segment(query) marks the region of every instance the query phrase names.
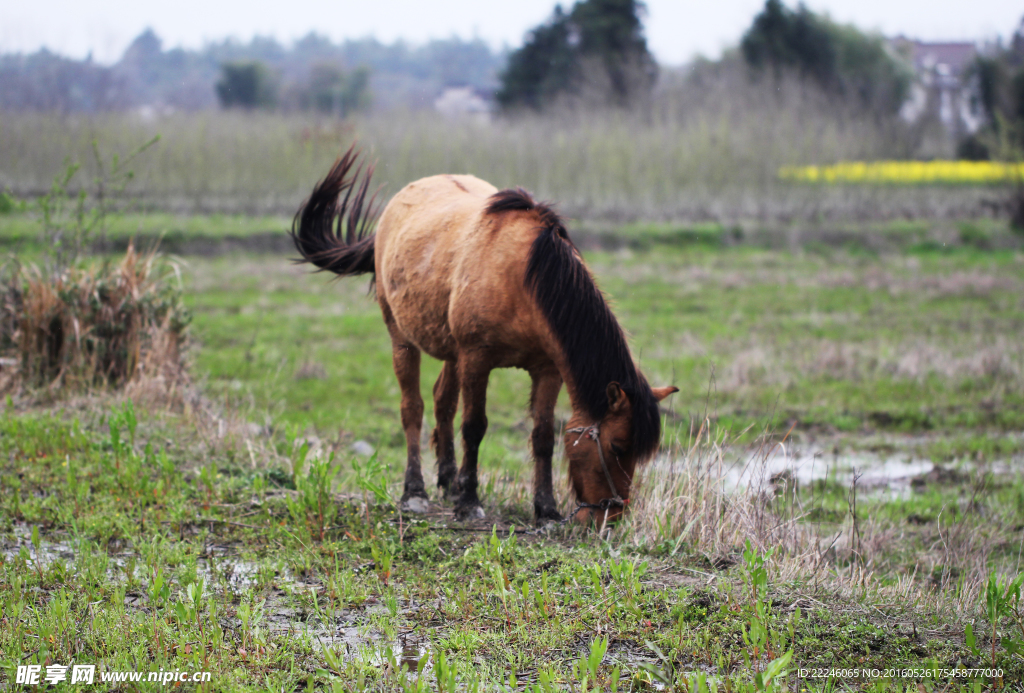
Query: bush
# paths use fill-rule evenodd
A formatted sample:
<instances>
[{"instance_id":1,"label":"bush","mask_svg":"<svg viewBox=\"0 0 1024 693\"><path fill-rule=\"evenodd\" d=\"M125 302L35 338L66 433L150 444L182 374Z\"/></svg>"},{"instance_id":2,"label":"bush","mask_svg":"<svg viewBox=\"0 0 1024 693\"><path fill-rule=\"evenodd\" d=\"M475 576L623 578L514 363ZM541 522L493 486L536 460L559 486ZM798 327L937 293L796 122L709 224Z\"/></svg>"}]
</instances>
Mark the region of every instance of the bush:
<instances>
[{"instance_id":1,"label":"bush","mask_svg":"<svg viewBox=\"0 0 1024 693\"><path fill-rule=\"evenodd\" d=\"M157 141L155 137L124 158L115 155L107 166L95 141L92 146L97 172L93 180L97 190L91 197L84 187L75 192L69 188L81 166L65 161L65 170L55 178L50 192L38 200L38 212L44 247L43 261L40 266L16 264L6 273L0 271L0 392L20 387L77 390L99 387L120 387L142 375L162 378L171 384L183 379L182 350L189 316L166 265L160 265L155 251L140 255L131 243L124 257L115 263L84 262L81 257L96 229L104 235L110 211L108 197L111 191L122 191L135 174L125 166Z\"/></svg>"},{"instance_id":2,"label":"bush","mask_svg":"<svg viewBox=\"0 0 1024 693\"><path fill-rule=\"evenodd\" d=\"M14 197L9 194L8 192L0 190L0 214L10 214L18 209L18 204Z\"/></svg>"},{"instance_id":3,"label":"bush","mask_svg":"<svg viewBox=\"0 0 1024 693\"><path fill-rule=\"evenodd\" d=\"M89 268L73 267L58 273L48 273L36 267L19 267L6 283L0 313L0 348L11 354L3 363L17 365L15 378L8 369L8 377L0 385L9 389L19 383L31 387L82 389L121 386L140 375L163 376L177 381L183 376L182 349L190 317L181 300L180 292L169 283L169 272L160 269L156 253L138 254L132 245L120 262Z\"/></svg>"},{"instance_id":4,"label":"bush","mask_svg":"<svg viewBox=\"0 0 1024 693\"><path fill-rule=\"evenodd\" d=\"M244 109L271 108L276 104L276 86L269 70L263 63L256 61L224 63L221 67L221 77L215 88L220 103L223 108L239 107Z\"/></svg>"}]
</instances>

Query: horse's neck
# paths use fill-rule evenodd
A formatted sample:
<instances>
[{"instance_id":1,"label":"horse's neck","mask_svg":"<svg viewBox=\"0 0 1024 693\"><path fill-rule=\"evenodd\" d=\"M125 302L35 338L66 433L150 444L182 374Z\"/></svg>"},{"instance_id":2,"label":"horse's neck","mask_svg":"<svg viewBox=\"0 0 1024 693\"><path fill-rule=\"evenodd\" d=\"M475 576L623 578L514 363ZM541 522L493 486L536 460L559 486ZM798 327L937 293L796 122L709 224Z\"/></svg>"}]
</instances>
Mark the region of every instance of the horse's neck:
<instances>
[{"instance_id":1,"label":"horse's neck","mask_svg":"<svg viewBox=\"0 0 1024 693\"><path fill-rule=\"evenodd\" d=\"M562 379L565 384L572 412L572 418L582 425L589 426L599 423L590 413L590 408L580 393L573 378L571 369L565 364L559 362L559 368ZM616 378L610 375L597 374L595 377L602 380L601 387L603 389Z\"/></svg>"},{"instance_id":2,"label":"horse's neck","mask_svg":"<svg viewBox=\"0 0 1024 693\"><path fill-rule=\"evenodd\" d=\"M572 419L583 424L588 426L597 423L590 414L588 408L579 398L575 388L569 386L570 381L566 380L566 387L572 411Z\"/></svg>"}]
</instances>

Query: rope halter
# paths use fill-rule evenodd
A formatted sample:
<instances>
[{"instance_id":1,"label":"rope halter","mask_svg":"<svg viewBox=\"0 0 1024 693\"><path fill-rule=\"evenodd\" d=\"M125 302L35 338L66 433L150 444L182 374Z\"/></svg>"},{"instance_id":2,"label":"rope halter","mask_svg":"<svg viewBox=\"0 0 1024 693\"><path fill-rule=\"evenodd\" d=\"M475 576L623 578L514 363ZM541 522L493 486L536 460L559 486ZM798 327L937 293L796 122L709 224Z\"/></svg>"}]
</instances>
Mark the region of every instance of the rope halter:
<instances>
[{"instance_id":1,"label":"rope halter","mask_svg":"<svg viewBox=\"0 0 1024 693\"><path fill-rule=\"evenodd\" d=\"M600 463L607 482L613 496L602 500L597 504L580 502L576 508L567 520L571 519L583 508L601 510L606 512L613 507L625 507L629 499L623 499L618 492L606 461L600 439L599 423L584 427L576 427L566 430L567 433L580 433L573 445L575 448L584 438L588 438L596 443Z\"/></svg>"}]
</instances>

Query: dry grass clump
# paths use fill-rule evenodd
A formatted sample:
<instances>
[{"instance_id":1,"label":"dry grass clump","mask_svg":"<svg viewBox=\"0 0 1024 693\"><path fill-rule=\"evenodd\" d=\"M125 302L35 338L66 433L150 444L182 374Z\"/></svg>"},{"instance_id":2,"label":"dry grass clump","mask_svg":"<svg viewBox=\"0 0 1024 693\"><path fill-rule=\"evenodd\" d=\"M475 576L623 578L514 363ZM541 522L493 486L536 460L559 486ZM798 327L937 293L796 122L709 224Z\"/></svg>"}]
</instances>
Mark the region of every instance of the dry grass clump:
<instances>
[{"instance_id":1,"label":"dry grass clump","mask_svg":"<svg viewBox=\"0 0 1024 693\"><path fill-rule=\"evenodd\" d=\"M814 534L794 517L781 517L772 508L771 498L762 490L769 486L765 463L775 444L767 440L752 453L741 476L751 480L747 488L730 488L726 459L727 442L714 432L710 420L705 419L692 440L676 442L667 453L641 472L635 486L625 532L635 542L656 545L667 540L674 542L677 548L685 543L690 550L712 557L724 558L736 552L748 539L760 551L776 546L789 558L810 557L816 544Z\"/></svg>"},{"instance_id":2,"label":"dry grass clump","mask_svg":"<svg viewBox=\"0 0 1024 693\"><path fill-rule=\"evenodd\" d=\"M43 388L48 392L122 386L144 375L172 385L185 377L182 353L189 316L165 266L161 265L155 252L140 254L131 245L123 258L115 264L46 271L34 266L17 267L3 287L3 302L0 306L0 347L3 351L6 378L0 381L0 388Z\"/></svg>"},{"instance_id":3,"label":"dry grass clump","mask_svg":"<svg viewBox=\"0 0 1024 693\"><path fill-rule=\"evenodd\" d=\"M767 432L744 461L706 418L696 434L667 448L666 453L640 473L632 492L630 512L621 524L608 530L624 543L675 552L702 555L709 561L709 572L736 564L747 541L760 553L774 549L773 567L781 579L828 586L828 591L854 599L872 593L875 599L928 604L959 615L972 614L989 573L1016 572L1013 554L1020 541L1013 517L1004 517L989 501L984 473L977 475L958 504L927 525L910 525L899 517L876 512L878 505L859 501L855 479L847 490L847 509L824 523L809 520L822 503L813 489L801 489L793 472L770 473L768 463L774 452L784 451L788 435L780 440ZM999 558L1000 546L1007 555Z\"/></svg>"}]
</instances>

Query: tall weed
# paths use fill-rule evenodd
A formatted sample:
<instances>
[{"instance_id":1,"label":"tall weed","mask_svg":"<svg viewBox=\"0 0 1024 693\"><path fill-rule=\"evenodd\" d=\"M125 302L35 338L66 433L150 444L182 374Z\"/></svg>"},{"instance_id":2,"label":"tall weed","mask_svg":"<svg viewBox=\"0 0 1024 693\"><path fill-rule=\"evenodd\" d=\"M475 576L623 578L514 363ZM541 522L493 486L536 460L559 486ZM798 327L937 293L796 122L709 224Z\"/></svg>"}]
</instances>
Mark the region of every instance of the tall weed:
<instances>
[{"instance_id":1,"label":"tall weed","mask_svg":"<svg viewBox=\"0 0 1024 693\"><path fill-rule=\"evenodd\" d=\"M897 123L837 109L835 104L793 82L751 85L743 71L716 76L704 72L667 75L650 105L634 110L567 110L480 122L449 119L431 111L374 113L343 121L299 115L224 113L176 114L151 123L126 114L108 114L72 122L56 114L0 116L7 137L0 141L0 167L11 179L0 181L22 195L38 194L69 153L88 161L93 137L105 148L125 149L159 128L163 137L137 165L138 179L111 200L144 199L147 205L187 213L229 212L291 214L339 153L355 141L378 162L376 178L390 195L414 179L441 173L471 173L500 187L521 185L544 199L556 200L566 215L587 220L660 219L738 221L836 218L901 218L907 214L933 218L980 211L985 189L932 187L894 190L886 187L793 185L777 179L779 166L914 155L914 135Z\"/></svg>"}]
</instances>

